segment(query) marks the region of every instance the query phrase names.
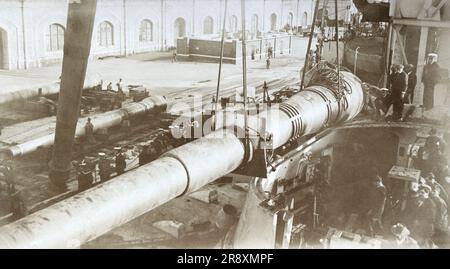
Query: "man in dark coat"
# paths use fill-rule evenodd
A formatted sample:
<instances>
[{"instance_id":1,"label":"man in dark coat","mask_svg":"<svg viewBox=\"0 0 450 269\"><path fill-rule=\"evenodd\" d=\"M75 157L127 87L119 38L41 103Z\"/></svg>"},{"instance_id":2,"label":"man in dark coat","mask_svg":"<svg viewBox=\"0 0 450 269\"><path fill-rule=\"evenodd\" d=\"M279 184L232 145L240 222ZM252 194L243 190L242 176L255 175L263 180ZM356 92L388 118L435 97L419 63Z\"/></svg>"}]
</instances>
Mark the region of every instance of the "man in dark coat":
<instances>
[{"instance_id":1,"label":"man in dark coat","mask_svg":"<svg viewBox=\"0 0 450 269\"><path fill-rule=\"evenodd\" d=\"M28 211L24 201L25 201L23 195L20 191L16 191L14 184L10 190L9 188L10 204L12 216L12 220L15 221L26 216L28 213Z\"/></svg>"},{"instance_id":2,"label":"man in dark coat","mask_svg":"<svg viewBox=\"0 0 450 269\"><path fill-rule=\"evenodd\" d=\"M435 232L432 238L433 242L439 246L445 247L448 242L449 238L448 219L448 211L447 204L443 198L442 199L440 194L441 190L438 186L434 186L431 194L431 198L436 206L436 216L434 226L435 224Z\"/></svg>"},{"instance_id":3,"label":"man in dark coat","mask_svg":"<svg viewBox=\"0 0 450 269\"><path fill-rule=\"evenodd\" d=\"M372 234L376 234L382 231L382 218L384 211L386 201L387 193L386 187L382 184L382 179L379 175L378 171L373 169L370 181L367 192L367 200L368 210L366 214L368 219L369 225L369 229Z\"/></svg>"},{"instance_id":4,"label":"man in dark coat","mask_svg":"<svg viewBox=\"0 0 450 269\"><path fill-rule=\"evenodd\" d=\"M79 166L78 171L78 178L77 176L78 183L78 189L80 192L84 191L88 189L93 186L92 185L94 180L93 176L92 171L88 165L83 161Z\"/></svg>"},{"instance_id":5,"label":"man in dark coat","mask_svg":"<svg viewBox=\"0 0 450 269\"><path fill-rule=\"evenodd\" d=\"M410 236L410 232L405 225L401 224L402 223L397 223L391 227L391 231L392 235L387 242L386 241L382 247L382 248L391 249L418 249L420 248L416 240L415 240Z\"/></svg>"},{"instance_id":6,"label":"man in dark coat","mask_svg":"<svg viewBox=\"0 0 450 269\"><path fill-rule=\"evenodd\" d=\"M429 196L431 192L431 188L426 185L421 185L418 192L418 196L411 208L411 212L408 212L411 221L410 226L413 238L417 240L420 246L424 248L431 248L433 244L431 239L434 234L435 230L436 210L436 206L432 199Z\"/></svg>"},{"instance_id":7,"label":"man in dark coat","mask_svg":"<svg viewBox=\"0 0 450 269\"><path fill-rule=\"evenodd\" d=\"M446 160L445 155L445 150L447 146L446 142L441 138L437 135L437 131L434 127L429 133L429 138L428 136L425 142L424 149L428 155L428 159L426 160L424 169L422 169L422 172L436 172L441 165L445 165Z\"/></svg>"},{"instance_id":8,"label":"man in dark coat","mask_svg":"<svg viewBox=\"0 0 450 269\"><path fill-rule=\"evenodd\" d=\"M266 61L266 69L270 69L271 62L270 58L267 58Z\"/></svg>"},{"instance_id":9,"label":"man in dark coat","mask_svg":"<svg viewBox=\"0 0 450 269\"><path fill-rule=\"evenodd\" d=\"M270 46L269 45L268 52L268 56L269 60L271 58L273 58L273 48Z\"/></svg>"},{"instance_id":10,"label":"man in dark coat","mask_svg":"<svg viewBox=\"0 0 450 269\"><path fill-rule=\"evenodd\" d=\"M106 154L104 153L99 153L100 158L99 163L99 174L101 181L101 182L105 182L109 180L111 175L111 166L109 161L106 157Z\"/></svg>"},{"instance_id":11,"label":"man in dark coat","mask_svg":"<svg viewBox=\"0 0 450 269\"><path fill-rule=\"evenodd\" d=\"M408 76L403 70L403 65L396 65L394 68L389 80L391 104L393 105L393 120L401 120L403 115L403 106L404 108L403 98L407 90L408 86Z\"/></svg>"},{"instance_id":12,"label":"man in dark coat","mask_svg":"<svg viewBox=\"0 0 450 269\"><path fill-rule=\"evenodd\" d=\"M84 128L85 128L85 133L86 139L88 143L93 144L96 142L94 135L94 126L91 121L91 118L88 118Z\"/></svg>"},{"instance_id":13,"label":"man in dark coat","mask_svg":"<svg viewBox=\"0 0 450 269\"><path fill-rule=\"evenodd\" d=\"M437 129L433 128L430 131L425 143L425 147L430 154L438 154L440 155L445 153L445 149L447 145L445 141L437 135Z\"/></svg>"},{"instance_id":14,"label":"man in dark coat","mask_svg":"<svg viewBox=\"0 0 450 269\"><path fill-rule=\"evenodd\" d=\"M144 145L138 157L139 161L139 166L142 166L150 162L150 150L148 145Z\"/></svg>"},{"instance_id":15,"label":"man in dark coat","mask_svg":"<svg viewBox=\"0 0 450 269\"><path fill-rule=\"evenodd\" d=\"M117 175L119 175L123 174L126 168L126 159L124 154L121 148L114 148L117 150L117 154L115 158L115 168Z\"/></svg>"},{"instance_id":16,"label":"man in dark coat","mask_svg":"<svg viewBox=\"0 0 450 269\"><path fill-rule=\"evenodd\" d=\"M409 64L405 70L408 76L408 84L407 91L405 97L405 103L413 104L414 94L417 82L416 69L415 71L414 65L410 64Z\"/></svg>"},{"instance_id":17,"label":"man in dark coat","mask_svg":"<svg viewBox=\"0 0 450 269\"><path fill-rule=\"evenodd\" d=\"M436 185L432 190L431 194L431 198L435 204L436 206L435 230L436 233L444 233L448 231L448 216L447 205L445 201L440 196L440 188Z\"/></svg>"},{"instance_id":18,"label":"man in dark coat","mask_svg":"<svg viewBox=\"0 0 450 269\"><path fill-rule=\"evenodd\" d=\"M438 55L434 53L430 53L428 56L427 63L424 67L422 80L424 85L424 92L423 101L425 110L429 110L433 108L434 104L434 92L436 84L438 84L440 79L440 68L437 63L437 59Z\"/></svg>"},{"instance_id":19,"label":"man in dark coat","mask_svg":"<svg viewBox=\"0 0 450 269\"><path fill-rule=\"evenodd\" d=\"M11 192L15 184L15 173L12 166L12 162L10 160L6 162L6 165L0 167L0 174L1 172L3 174L3 178L5 182L7 185L7 191L10 192Z\"/></svg>"}]
</instances>

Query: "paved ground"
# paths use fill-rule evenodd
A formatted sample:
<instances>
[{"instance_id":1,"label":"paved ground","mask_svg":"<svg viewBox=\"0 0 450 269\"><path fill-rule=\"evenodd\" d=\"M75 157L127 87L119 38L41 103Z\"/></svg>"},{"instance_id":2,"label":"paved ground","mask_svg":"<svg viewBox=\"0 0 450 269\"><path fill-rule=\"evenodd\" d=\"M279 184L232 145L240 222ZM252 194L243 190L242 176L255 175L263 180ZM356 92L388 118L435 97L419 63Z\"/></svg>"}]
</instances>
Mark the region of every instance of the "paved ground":
<instances>
[{"instance_id":1,"label":"paved ground","mask_svg":"<svg viewBox=\"0 0 450 269\"><path fill-rule=\"evenodd\" d=\"M202 82L204 83L211 82L216 83L218 70L218 64L212 63L205 63L183 62L171 63L171 53L166 53L155 52L136 55L125 58L107 58L103 60L93 60L89 62L88 70L88 74L95 75L99 75L104 81L104 88L108 82L113 82L114 86L119 78L123 78L125 84L134 85L143 85L158 92L162 91L165 92L180 89L185 89L190 86L195 86ZM49 83L57 81L61 74L61 64L46 67L24 70L10 71L0 70L0 91L12 91L16 89ZM303 66L302 61L304 58L304 48L307 40L303 38L299 38L293 41L292 55L277 55L272 64L273 68L291 63L296 63L294 70L298 70ZM248 65L249 79L253 74L260 73L269 73L273 71L265 69L265 59L261 60L249 61ZM225 64L223 70L223 77L225 81L231 76L240 76L242 70L240 65Z\"/></svg>"}]
</instances>

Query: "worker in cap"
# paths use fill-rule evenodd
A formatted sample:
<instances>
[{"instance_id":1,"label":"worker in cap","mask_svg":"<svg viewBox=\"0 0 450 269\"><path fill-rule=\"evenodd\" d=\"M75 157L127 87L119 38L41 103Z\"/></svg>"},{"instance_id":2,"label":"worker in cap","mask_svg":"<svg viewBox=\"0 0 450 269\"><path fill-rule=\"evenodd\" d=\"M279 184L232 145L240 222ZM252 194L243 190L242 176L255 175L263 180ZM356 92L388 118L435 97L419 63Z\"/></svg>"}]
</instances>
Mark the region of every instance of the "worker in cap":
<instances>
[{"instance_id":1,"label":"worker in cap","mask_svg":"<svg viewBox=\"0 0 450 269\"><path fill-rule=\"evenodd\" d=\"M126 168L126 160L125 156L121 147L115 147L114 149L116 150L115 163L115 168L117 175L119 175L123 174Z\"/></svg>"},{"instance_id":2,"label":"worker in cap","mask_svg":"<svg viewBox=\"0 0 450 269\"><path fill-rule=\"evenodd\" d=\"M407 91L405 95L405 103L413 104L414 95L414 92L417 84L417 80L416 71L413 64L408 64L405 68L405 72L407 73L408 77L408 87Z\"/></svg>"},{"instance_id":3,"label":"worker in cap","mask_svg":"<svg viewBox=\"0 0 450 269\"><path fill-rule=\"evenodd\" d=\"M94 127L91 121L91 118L88 118L84 128L85 130L85 135L86 139L89 144L94 144L96 141L94 137Z\"/></svg>"},{"instance_id":4,"label":"worker in cap","mask_svg":"<svg viewBox=\"0 0 450 269\"><path fill-rule=\"evenodd\" d=\"M412 235L418 242L419 246L426 248L430 248L434 245L431 239L435 231L436 205L430 197L431 187L427 185L420 185L417 197L410 213L411 215L411 221L408 227L410 227Z\"/></svg>"},{"instance_id":5,"label":"worker in cap","mask_svg":"<svg viewBox=\"0 0 450 269\"><path fill-rule=\"evenodd\" d=\"M428 158L426 158L424 165L426 166L422 168L422 172L426 173L431 172L437 172L438 180L442 180L442 172L447 162L446 153L447 144L444 139L438 136L436 128L432 128L427 138L423 149L428 154Z\"/></svg>"},{"instance_id":6,"label":"worker in cap","mask_svg":"<svg viewBox=\"0 0 450 269\"><path fill-rule=\"evenodd\" d=\"M9 190L10 204L12 216L12 220L15 221L26 216L28 213L28 211L24 201L26 201L25 200L21 191L15 189L15 188L14 184Z\"/></svg>"},{"instance_id":7,"label":"worker in cap","mask_svg":"<svg viewBox=\"0 0 450 269\"><path fill-rule=\"evenodd\" d=\"M389 85L390 93L388 109L393 104L393 121L402 120L403 114L404 104L403 99L407 91L408 85L408 76L403 70L404 66L400 64L394 66L392 74L389 77Z\"/></svg>"},{"instance_id":8,"label":"worker in cap","mask_svg":"<svg viewBox=\"0 0 450 269\"><path fill-rule=\"evenodd\" d=\"M78 184L78 191L82 192L83 191L88 189L92 186L93 182L93 176L92 171L85 161L83 159L83 161L79 166L78 174L77 178Z\"/></svg>"},{"instance_id":9,"label":"worker in cap","mask_svg":"<svg viewBox=\"0 0 450 269\"><path fill-rule=\"evenodd\" d=\"M437 61L438 57L438 54L434 53L430 53L426 56L428 56L428 60L435 61Z\"/></svg>"},{"instance_id":10,"label":"worker in cap","mask_svg":"<svg viewBox=\"0 0 450 269\"><path fill-rule=\"evenodd\" d=\"M8 160L5 164L0 167L0 173L3 174L3 179L5 182L7 186L7 191L10 192L11 192L15 184L15 173L12 165L12 161L10 160Z\"/></svg>"},{"instance_id":11,"label":"worker in cap","mask_svg":"<svg viewBox=\"0 0 450 269\"><path fill-rule=\"evenodd\" d=\"M425 143L425 148L432 154L443 154L447 145L445 141L437 135L437 129L433 127L430 131Z\"/></svg>"},{"instance_id":12,"label":"worker in cap","mask_svg":"<svg viewBox=\"0 0 450 269\"><path fill-rule=\"evenodd\" d=\"M387 248L400 249L419 249L419 246L416 240L415 240L410 236L410 232L406 226L400 223L396 223L398 224L393 225L390 230L394 239L391 243Z\"/></svg>"},{"instance_id":13,"label":"worker in cap","mask_svg":"<svg viewBox=\"0 0 450 269\"><path fill-rule=\"evenodd\" d=\"M446 236L446 235L448 231L448 211L447 204L441 195L441 189L438 185L434 185L433 184L431 193L430 198L435 204L436 206L436 216L434 226L435 224L435 233L433 236L433 242L440 241L442 237Z\"/></svg>"},{"instance_id":14,"label":"worker in cap","mask_svg":"<svg viewBox=\"0 0 450 269\"><path fill-rule=\"evenodd\" d=\"M147 145L143 145L138 157L139 161L139 165L142 166L150 162L150 153L149 146Z\"/></svg>"},{"instance_id":15,"label":"worker in cap","mask_svg":"<svg viewBox=\"0 0 450 269\"><path fill-rule=\"evenodd\" d=\"M383 184L383 181L380 175L379 171L376 167L372 167L368 174L368 180L366 189L367 191L366 195L367 195L366 199L367 205L365 213L369 229L372 235L377 234L381 232L383 228L382 223L382 218L384 211L387 196L387 192L386 188Z\"/></svg>"},{"instance_id":16,"label":"worker in cap","mask_svg":"<svg viewBox=\"0 0 450 269\"><path fill-rule=\"evenodd\" d=\"M437 62L438 55L434 53L430 53L428 56L426 65L424 67L422 80L424 84L424 92L423 101L425 110L429 110L433 108L434 104L434 96L435 86L441 81L440 74L440 68Z\"/></svg>"},{"instance_id":17,"label":"worker in cap","mask_svg":"<svg viewBox=\"0 0 450 269\"><path fill-rule=\"evenodd\" d=\"M106 154L102 152L98 154L100 156L99 165L99 174L101 182L105 182L109 180L110 179L111 171L111 166L109 161L106 157Z\"/></svg>"}]
</instances>

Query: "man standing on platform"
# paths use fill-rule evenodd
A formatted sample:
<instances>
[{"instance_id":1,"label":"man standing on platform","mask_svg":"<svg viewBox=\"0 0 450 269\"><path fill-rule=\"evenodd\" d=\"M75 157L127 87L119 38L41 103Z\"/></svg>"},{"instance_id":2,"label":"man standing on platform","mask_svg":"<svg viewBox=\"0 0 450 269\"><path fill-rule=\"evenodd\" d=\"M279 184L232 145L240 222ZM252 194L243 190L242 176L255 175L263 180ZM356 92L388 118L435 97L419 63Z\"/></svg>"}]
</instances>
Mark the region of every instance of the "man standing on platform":
<instances>
[{"instance_id":1,"label":"man standing on platform","mask_svg":"<svg viewBox=\"0 0 450 269\"><path fill-rule=\"evenodd\" d=\"M436 84L438 84L440 79L440 68L437 62L438 55L434 53L428 54L427 63L424 67L422 80L424 85L423 101L425 110L431 110L434 106L434 93Z\"/></svg>"},{"instance_id":2,"label":"man standing on platform","mask_svg":"<svg viewBox=\"0 0 450 269\"><path fill-rule=\"evenodd\" d=\"M409 64L405 70L408 76L408 87L405 98L405 103L413 104L414 94L415 89L417 82L416 69L415 71L414 65L410 64Z\"/></svg>"},{"instance_id":3,"label":"man standing on platform","mask_svg":"<svg viewBox=\"0 0 450 269\"><path fill-rule=\"evenodd\" d=\"M408 75L403 71L404 67L403 65L396 65L394 68L389 80L390 88L390 100L393 107L393 121L402 120L404 104L403 99L408 87Z\"/></svg>"}]
</instances>

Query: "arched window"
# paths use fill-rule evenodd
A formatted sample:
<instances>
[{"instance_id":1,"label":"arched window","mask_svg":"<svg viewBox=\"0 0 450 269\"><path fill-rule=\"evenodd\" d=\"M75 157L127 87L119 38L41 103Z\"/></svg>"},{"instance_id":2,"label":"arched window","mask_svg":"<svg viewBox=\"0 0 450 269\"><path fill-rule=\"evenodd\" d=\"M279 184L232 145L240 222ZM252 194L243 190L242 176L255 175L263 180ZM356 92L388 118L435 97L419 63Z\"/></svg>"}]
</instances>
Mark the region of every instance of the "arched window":
<instances>
[{"instance_id":1,"label":"arched window","mask_svg":"<svg viewBox=\"0 0 450 269\"><path fill-rule=\"evenodd\" d=\"M230 18L230 27L229 31L232 33L236 33L238 30L238 21L237 16L233 15Z\"/></svg>"},{"instance_id":2,"label":"arched window","mask_svg":"<svg viewBox=\"0 0 450 269\"><path fill-rule=\"evenodd\" d=\"M8 62L9 61L8 54L8 40L7 32L1 28L0 29L0 69L7 69L9 65Z\"/></svg>"},{"instance_id":3,"label":"arched window","mask_svg":"<svg viewBox=\"0 0 450 269\"><path fill-rule=\"evenodd\" d=\"M98 31L98 45L102 47L109 47L114 45L114 30L113 25L109 22L105 21L100 24Z\"/></svg>"},{"instance_id":4,"label":"arched window","mask_svg":"<svg viewBox=\"0 0 450 269\"><path fill-rule=\"evenodd\" d=\"M304 12L302 18L302 26L307 26L308 22L308 13L306 12Z\"/></svg>"},{"instance_id":5,"label":"arched window","mask_svg":"<svg viewBox=\"0 0 450 269\"><path fill-rule=\"evenodd\" d=\"M143 20L140 25L140 30L139 41L142 42L149 42L153 41L153 23L149 20Z\"/></svg>"},{"instance_id":6,"label":"arched window","mask_svg":"<svg viewBox=\"0 0 450 269\"><path fill-rule=\"evenodd\" d=\"M276 31L277 29L277 16L274 12L271 16L271 31Z\"/></svg>"},{"instance_id":7,"label":"arched window","mask_svg":"<svg viewBox=\"0 0 450 269\"><path fill-rule=\"evenodd\" d=\"M288 16L288 22L287 22L291 27L294 26L294 16L292 12L290 12Z\"/></svg>"},{"instance_id":8,"label":"arched window","mask_svg":"<svg viewBox=\"0 0 450 269\"><path fill-rule=\"evenodd\" d=\"M64 34L65 30L63 26L59 24L53 24L49 26L47 33L47 51L58 51L63 49L64 45Z\"/></svg>"},{"instance_id":9,"label":"arched window","mask_svg":"<svg viewBox=\"0 0 450 269\"><path fill-rule=\"evenodd\" d=\"M251 24L252 25L251 30L252 33L257 34L259 31L259 19L257 15L255 13L252 17Z\"/></svg>"},{"instance_id":10,"label":"arched window","mask_svg":"<svg viewBox=\"0 0 450 269\"><path fill-rule=\"evenodd\" d=\"M177 38L184 37L186 34L186 21L182 18L177 18L174 25L175 29L175 37Z\"/></svg>"},{"instance_id":11,"label":"arched window","mask_svg":"<svg viewBox=\"0 0 450 269\"><path fill-rule=\"evenodd\" d=\"M203 34L213 34L214 32L214 21L212 17L208 16L209 17L206 17L204 21Z\"/></svg>"}]
</instances>

